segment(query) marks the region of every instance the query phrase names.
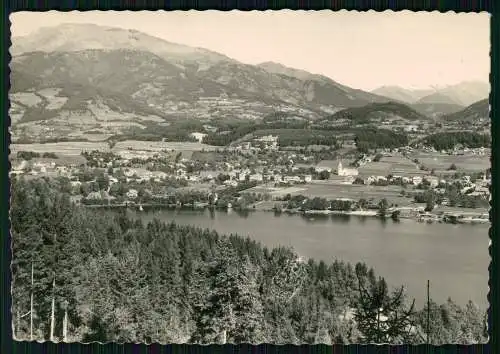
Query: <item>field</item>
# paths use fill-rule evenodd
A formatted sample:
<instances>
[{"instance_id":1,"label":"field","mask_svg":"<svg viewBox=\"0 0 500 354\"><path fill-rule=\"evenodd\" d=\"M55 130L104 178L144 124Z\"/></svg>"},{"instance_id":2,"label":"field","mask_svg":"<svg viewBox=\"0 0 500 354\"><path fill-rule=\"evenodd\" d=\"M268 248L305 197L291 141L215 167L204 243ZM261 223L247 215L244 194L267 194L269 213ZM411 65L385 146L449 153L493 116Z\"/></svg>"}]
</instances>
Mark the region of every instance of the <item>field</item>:
<instances>
[{"instance_id":1,"label":"field","mask_svg":"<svg viewBox=\"0 0 500 354\"><path fill-rule=\"evenodd\" d=\"M16 155L18 151L31 151L39 153L52 152L58 155L73 156L79 156L82 151L93 151L91 150L110 151L108 144L104 142L58 142L60 143L30 144L11 144L10 149L12 154Z\"/></svg>"},{"instance_id":2,"label":"field","mask_svg":"<svg viewBox=\"0 0 500 354\"><path fill-rule=\"evenodd\" d=\"M195 142L161 142L139 141L130 140L128 141L119 142L110 150L108 143L100 141L92 142L74 142L43 143L25 144L10 144L11 153L15 154L19 151L31 151L39 153L52 152L62 155L73 156L80 155L82 151L91 151L93 150L117 152L122 151L159 151L164 150L187 151L200 151L203 149L207 151L215 150L215 147Z\"/></svg>"},{"instance_id":3,"label":"field","mask_svg":"<svg viewBox=\"0 0 500 354\"><path fill-rule=\"evenodd\" d=\"M363 199L361 198L368 200L373 198L376 201L386 198L390 203L401 205L406 205L411 203L412 199L405 198L400 195L402 188L398 186L377 186L340 184L314 183L304 185L305 190L298 193L309 197L322 197L327 199L344 198L348 198L356 200Z\"/></svg>"},{"instance_id":4,"label":"field","mask_svg":"<svg viewBox=\"0 0 500 354\"><path fill-rule=\"evenodd\" d=\"M212 146L196 142L171 142L149 141L144 141L128 140L126 141L119 142L113 147L112 151L114 152L126 150L158 151L167 150L184 151L182 150L191 151L199 151L203 150L209 151L214 150L217 148Z\"/></svg>"},{"instance_id":5,"label":"field","mask_svg":"<svg viewBox=\"0 0 500 354\"><path fill-rule=\"evenodd\" d=\"M362 166L358 169L361 176L386 176L390 174L394 175L405 176L412 176L426 174L427 172L419 170L413 162L405 157L396 155L397 156L392 156L382 157L380 161L367 163L366 165Z\"/></svg>"},{"instance_id":6,"label":"field","mask_svg":"<svg viewBox=\"0 0 500 354\"><path fill-rule=\"evenodd\" d=\"M313 198L320 197L328 199L343 198L348 198L358 200L363 198L367 200L372 198L377 202L385 197L389 202L401 206L412 204L413 200L400 195L402 188L398 186L375 186L359 185L337 184L326 182L315 182L313 183L284 188L279 188L260 186L255 187L247 190L247 192L264 193L268 193L275 197L281 197L287 194L296 195L302 195Z\"/></svg>"},{"instance_id":7,"label":"field","mask_svg":"<svg viewBox=\"0 0 500 354\"><path fill-rule=\"evenodd\" d=\"M428 154L420 153L411 158L416 158L425 166L430 169L434 169L437 171L442 171L448 169L453 163L457 167L457 171L470 172L475 172L484 171L490 167L491 165L489 154L483 156L468 154L470 155L458 155L458 156L436 153Z\"/></svg>"},{"instance_id":8,"label":"field","mask_svg":"<svg viewBox=\"0 0 500 354\"><path fill-rule=\"evenodd\" d=\"M455 207L445 206L440 206L435 209L435 212L455 213L460 214L480 214L487 213L490 211L486 208L474 208L476 209L466 208Z\"/></svg>"},{"instance_id":9,"label":"field","mask_svg":"<svg viewBox=\"0 0 500 354\"><path fill-rule=\"evenodd\" d=\"M302 194L302 192L306 190L306 187L298 186L300 187L271 187L261 186L257 186L252 188L245 190L245 192L257 193L257 194L261 193L263 194L267 193L274 197L282 197L288 194L294 195L301 194Z\"/></svg>"}]
</instances>

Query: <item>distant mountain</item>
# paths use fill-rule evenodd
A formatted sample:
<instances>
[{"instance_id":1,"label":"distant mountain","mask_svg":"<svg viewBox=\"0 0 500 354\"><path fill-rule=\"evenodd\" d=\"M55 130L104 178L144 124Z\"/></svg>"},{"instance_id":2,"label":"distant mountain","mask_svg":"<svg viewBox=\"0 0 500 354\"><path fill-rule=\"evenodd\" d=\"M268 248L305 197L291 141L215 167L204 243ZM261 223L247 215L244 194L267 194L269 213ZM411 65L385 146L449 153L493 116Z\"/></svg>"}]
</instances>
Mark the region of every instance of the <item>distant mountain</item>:
<instances>
[{"instance_id":1,"label":"distant mountain","mask_svg":"<svg viewBox=\"0 0 500 354\"><path fill-rule=\"evenodd\" d=\"M403 88L396 86L383 86L370 92L372 93L387 97L399 102L410 103L413 108L419 112L433 118L440 117L440 116L457 112L469 105L480 100L488 97L490 89L489 83L474 81L466 81L456 85L426 89L415 90Z\"/></svg>"},{"instance_id":2,"label":"distant mountain","mask_svg":"<svg viewBox=\"0 0 500 354\"><path fill-rule=\"evenodd\" d=\"M114 50L134 50L150 52L166 60L173 62L195 62L201 59L205 64L233 60L224 55L204 49L173 43L138 31L90 24L80 24L68 23L52 27L45 27L27 36L14 37L10 51L12 55L18 55L24 53L37 51L50 53L55 52L76 52L91 49Z\"/></svg>"},{"instance_id":3,"label":"distant mountain","mask_svg":"<svg viewBox=\"0 0 500 354\"><path fill-rule=\"evenodd\" d=\"M490 90L490 85L487 83L476 81L466 81L468 82L463 82L456 85L448 86L440 89L436 92L420 99L417 103L436 103L457 104L465 107L483 99L488 98Z\"/></svg>"},{"instance_id":4,"label":"distant mountain","mask_svg":"<svg viewBox=\"0 0 500 354\"><path fill-rule=\"evenodd\" d=\"M256 66L270 73L280 75L296 78L308 83L314 82L319 84L320 88L316 87L318 92L323 92L323 94L328 94L330 90L336 90L340 95L345 96L349 99L349 102L345 102L340 106L347 107L359 106L373 102L386 102L390 101L390 98L356 89L340 84L325 76L317 74L313 74L303 70L287 67L281 64L273 62L264 62ZM361 104L357 103L364 102Z\"/></svg>"},{"instance_id":5,"label":"distant mountain","mask_svg":"<svg viewBox=\"0 0 500 354\"><path fill-rule=\"evenodd\" d=\"M448 95L442 92L435 92L420 99L415 103L418 104L440 104L455 105L459 105L461 104L458 99L454 98L452 95Z\"/></svg>"},{"instance_id":6,"label":"distant mountain","mask_svg":"<svg viewBox=\"0 0 500 354\"><path fill-rule=\"evenodd\" d=\"M404 104L396 102L389 102L387 103L373 103L360 107L349 108L335 113L325 118L330 121L342 121L363 124L377 124L383 121L391 120L395 123L409 124L424 121L429 121L431 118L419 113L410 107Z\"/></svg>"},{"instance_id":7,"label":"distant mountain","mask_svg":"<svg viewBox=\"0 0 500 354\"><path fill-rule=\"evenodd\" d=\"M485 99L480 101L476 102L462 110L458 112L451 114L443 116L442 119L444 121L452 122L475 123L488 122L490 121L489 112L490 110L489 99Z\"/></svg>"},{"instance_id":8,"label":"distant mountain","mask_svg":"<svg viewBox=\"0 0 500 354\"><path fill-rule=\"evenodd\" d=\"M232 117L246 119L259 119L272 112L283 111L313 120L344 108L359 107L375 102L388 102L387 98L344 86L326 77L275 65L263 64L259 66L247 65L212 51L168 42L136 31L85 24L66 24L55 27L44 28L29 36L12 38L11 91L13 130L14 137L29 137L35 139L48 136L83 136L90 133L111 134L123 132L131 127L142 129L154 125L166 124L173 119L195 118L201 120Z\"/></svg>"},{"instance_id":9,"label":"distant mountain","mask_svg":"<svg viewBox=\"0 0 500 354\"><path fill-rule=\"evenodd\" d=\"M407 89L397 86L383 86L371 91L371 93L390 98L396 101L407 103L414 103L423 97L428 96L436 91L432 89L422 90L415 90Z\"/></svg>"},{"instance_id":10,"label":"distant mountain","mask_svg":"<svg viewBox=\"0 0 500 354\"><path fill-rule=\"evenodd\" d=\"M433 118L437 118L442 116L460 111L465 107L457 104L449 103L415 103L410 106L418 112L429 117Z\"/></svg>"}]
</instances>

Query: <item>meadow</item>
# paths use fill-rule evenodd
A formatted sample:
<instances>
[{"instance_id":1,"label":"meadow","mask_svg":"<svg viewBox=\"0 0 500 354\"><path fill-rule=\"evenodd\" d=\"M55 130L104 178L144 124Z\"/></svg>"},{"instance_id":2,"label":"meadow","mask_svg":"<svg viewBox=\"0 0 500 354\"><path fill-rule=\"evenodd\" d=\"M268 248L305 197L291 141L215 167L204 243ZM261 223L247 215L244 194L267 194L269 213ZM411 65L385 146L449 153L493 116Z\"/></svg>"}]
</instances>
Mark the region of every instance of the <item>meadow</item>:
<instances>
[{"instance_id":1,"label":"meadow","mask_svg":"<svg viewBox=\"0 0 500 354\"><path fill-rule=\"evenodd\" d=\"M411 157L416 158L425 166L429 169L435 169L436 171L447 170L453 163L456 167L456 170L462 172L477 172L484 171L491 166L490 158L490 154L480 155L467 154L463 155L450 155L438 153L419 153Z\"/></svg>"},{"instance_id":2,"label":"meadow","mask_svg":"<svg viewBox=\"0 0 500 354\"><path fill-rule=\"evenodd\" d=\"M59 156L59 155L74 156L79 156L82 151L90 151L94 150L105 151L110 151L109 145L105 142L80 142L72 141L70 142L46 143L24 144L11 144L10 149L12 154L15 155L20 151L31 151L39 153L52 152Z\"/></svg>"},{"instance_id":3,"label":"meadow","mask_svg":"<svg viewBox=\"0 0 500 354\"><path fill-rule=\"evenodd\" d=\"M364 199L368 200L372 199L377 202L385 197L390 203L401 205L406 205L411 203L413 199L409 199L400 195L401 191L403 188L399 186L382 186L345 184L317 183L311 183L304 185L305 190L301 191L296 194L301 194L310 197L320 197L328 199L343 198L347 198L355 200Z\"/></svg>"},{"instance_id":4,"label":"meadow","mask_svg":"<svg viewBox=\"0 0 500 354\"><path fill-rule=\"evenodd\" d=\"M394 155L392 156L385 156L380 159L380 161L367 163L366 165L362 166L358 169L361 176L386 176L392 174L392 175L407 176L411 176L427 174L427 172L419 170L415 163L409 159L403 156L399 155Z\"/></svg>"},{"instance_id":5,"label":"meadow","mask_svg":"<svg viewBox=\"0 0 500 354\"><path fill-rule=\"evenodd\" d=\"M87 142L81 142L73 141L69 142L47 143L21 144L11 144L10 148L12 156L16 156L19 151L30 151L42 154L46 152L54 153L60 158L65 157L73 157L80 156L82 151L91 151L96 150L104 152L112 152L116 154L132 157L148 156L161 151L178 151L183 153L183 157L190 158L193 152L205 150L206 151L213 151L215 147L200 143L194 142L163 142L145 141L129 140L116 143L111 150L108 143L103 141Z\"/></svg>"},{"instance_id":6,"label":"meadow","mask_svg":"<svg viewBox=\"0 0 500 354\"><path fill-rule=\"evenodd\" d=\"M216 147L204 144L197 142L169 142L153 141L149 141L127 140L128 141L117 142L113 148L113 152L127 150L157 151L167 150L184 151L182 150L193 151L199 151L204 150L209 151L217 149Z\"/></svg>"},{"instance_id":7,"label":"meadow","mask_svg":"<svg viewBox=\"0 0 500 354\"><path fill-rule=\"evenodd\" d=\"M318 197L329 199L343 198L347 198L355 200L364 199L368 200L373 199L376 203L385 197L389 203L401 206L408 205L413 203L413 199L402 197L400 193L403 188L399 186L384 186L362 185L339 184L331 181L316 182L289 187L278 188L274 187L259 186L246 190L247 192L264 193L268 193L274 197L282 197L288 194L295 195L303 195L311 198Z\"/></svg>"}]
</instances>

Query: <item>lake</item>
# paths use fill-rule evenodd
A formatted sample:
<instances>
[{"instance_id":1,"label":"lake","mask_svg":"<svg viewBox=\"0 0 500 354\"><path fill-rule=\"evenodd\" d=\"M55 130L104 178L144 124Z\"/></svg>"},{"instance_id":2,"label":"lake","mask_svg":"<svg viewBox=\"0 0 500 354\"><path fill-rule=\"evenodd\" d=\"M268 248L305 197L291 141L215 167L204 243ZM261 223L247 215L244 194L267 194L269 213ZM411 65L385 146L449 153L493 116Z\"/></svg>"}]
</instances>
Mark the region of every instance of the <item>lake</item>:
<instances>
[{"instance_id":1,"label":"lake","mask_svg":"<svg viewBox=\"0 0 500 354\"><path fill-rule=\"evenodd\" d=\"M488 268L490 260L488 249L489 240L488 235L489 224L475 225L427 224L405 219L399 222L387 221L366 217L316 217L312 219L297 215L283 215L277 216L268 212L253 212L244 216L235 212L223 212L204 210L159 210L145 212L129 211L130 215L147 221L157 218L163 221L212 229L224 234L237 233L242 236L248 236L269 247L274 247L280 245L293 247L300 256L332 262L335 258L353 263L364 261L369 267L373 267L377 275L384 276L391 286L405 285L410 296L415 298L419 307L425 304L427 280L430 279L430 293L433 300L442 304L449 296L456 302L463 305L470 299L482 308L487 309L488 275Z\"/></svg>"}]
</instances>

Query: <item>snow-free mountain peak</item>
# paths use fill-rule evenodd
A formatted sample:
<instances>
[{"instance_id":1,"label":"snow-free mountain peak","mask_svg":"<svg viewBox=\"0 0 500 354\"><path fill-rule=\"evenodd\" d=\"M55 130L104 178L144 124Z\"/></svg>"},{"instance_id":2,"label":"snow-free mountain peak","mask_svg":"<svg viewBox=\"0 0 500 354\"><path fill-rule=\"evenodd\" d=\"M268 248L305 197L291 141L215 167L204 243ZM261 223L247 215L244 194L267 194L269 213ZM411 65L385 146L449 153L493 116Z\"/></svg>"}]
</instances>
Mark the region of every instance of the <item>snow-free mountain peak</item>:
<instances>
[{"instance_id":1,"label":"snow-free mountain peak","mask_svg":"<svg viewBox=\"0 0 500 354\"><path fill-rule=\"evenodd\" d=\"M57 26L49 27L43 27L30 35L13 38L11 50L12 55L18 55L22 53L37 51L48 52L72 52L90 49L98 49L111 50L128 49L151 52L165 59L183 61L206 61L210 62L229 61L234 61L224 55L205 49L174 43L134 30L89 24L80 24L66 23Z\"/></svg>"}]
</instances>

